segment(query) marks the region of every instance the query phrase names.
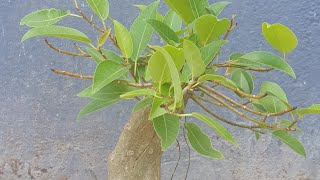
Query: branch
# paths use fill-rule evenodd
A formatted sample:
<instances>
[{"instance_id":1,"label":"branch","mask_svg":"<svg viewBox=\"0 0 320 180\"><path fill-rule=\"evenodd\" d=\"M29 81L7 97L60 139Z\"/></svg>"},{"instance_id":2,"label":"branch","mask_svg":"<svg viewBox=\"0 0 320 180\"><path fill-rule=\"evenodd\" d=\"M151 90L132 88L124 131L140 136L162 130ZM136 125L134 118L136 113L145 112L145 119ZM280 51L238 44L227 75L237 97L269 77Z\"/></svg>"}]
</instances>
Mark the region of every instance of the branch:
<instances>
[{"instance_id":1,"label":"branch","mask_svg":"<svg viewBox=\"0 0 320 180\"><path fill-rule=\"evenodd\" d=\"M247 107L247 106L236 102L230 98L215 90L205 85L203 85L199 86L207 90L210 88L210 91L237 107L238 107L253 114L265 117L274 117L283 115L292 111L296 109L296 107L292 107L285 110L281 112L273 113L263 113L259 112Z\"/></svg>"},{"instance_id":2,"label":"branch","mask_svg":"<svg viewBox=\"0 0 320 180\"><path fill-rule=\"evenodd\" d=\"M230 26L226 33L225 34L223 38L223 40L226 40L228 37L230 33L237 25L237 23L234 24L235 18L237 16L233 15L231 19Z\"/></svg>"},{"instance_id":3,"label":"branch","mask_svg":"<svg viewBox=\"0 0 320 180\"><path fill-rule=\"evenodd\" d=\"M271 128L276 128L273 126L268 124L257 120L251 117L250 117L243 113L239 111L233 107L226 103L221 99L213 94L210 93L205 89L201 87L199 87L202 92L203 92L210 97L214 99L232 111L240 116L244 118L261 126Z\"/></svg>"},{"instance_id":4,"label":"branch","mask_svg":"<svg viewBox=\"0 0 320 180\"><path fill-rule=\"evenodd\" d=\"M210 66L221 67L231 67L238 68L246 70L254 71L259 72L268 72L274 69L272 68L253 68L245 66L231 64L227 63L222 63L224 64L213 64Z\"/></svg>"},{"instance_id":5,"label":"branch","mask_svg":"<svg viewBox=\"0 0 320 180\"><path fill-rule=\"evenodd\" d=\"M79 74L71 73L72 72L63 71L54 69L50 69L55 73L61 75L67 76L75 78L84 79L93 79L93 76L87 76Z\"/></svg>"},{"instance_id":6,"label":"branch","mask_svg":"<svg viewBox=\"0 0 320 180\"><path fill-rule=\"evenodd\" d=\"M201 108L215 118L227 124L238 127L243 128L252 129L250 130L257 128L261 128L261 126L248 126L235 123L225 119L214 113L210 110L204 105L193 95L192 94L191 98L194 102L198 104Z\"/></svg>"},{"instance_id":7,"label":"branch","mask_svg":"<svg viewBox=\"0 0 320 180\"><path fill-rule=\"evenodd\" d=\"M75 53L62 50L54 46L45 38L44 40L45 42L49 47L50 48L62 54L73 56L82 57L92 57L88 54L84 53L83 52L82 50L81 54L79 54Z\"/></svg>"}]
</instances>

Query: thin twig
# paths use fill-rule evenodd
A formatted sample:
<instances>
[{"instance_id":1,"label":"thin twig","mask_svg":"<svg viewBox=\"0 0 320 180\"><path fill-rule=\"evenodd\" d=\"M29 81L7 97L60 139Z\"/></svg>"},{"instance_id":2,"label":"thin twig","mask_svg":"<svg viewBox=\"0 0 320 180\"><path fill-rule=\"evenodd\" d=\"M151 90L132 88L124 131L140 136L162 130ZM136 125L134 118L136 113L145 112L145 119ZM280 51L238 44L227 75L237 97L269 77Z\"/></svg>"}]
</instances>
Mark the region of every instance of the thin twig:
<instances>
[{"instance_id":1,"label":"thin twig","mask_svg":"<svg viewBox=\"0 0 320 180\"><path fill-rule=\"evenodd\" d=\"M93 79L93 76L89 76L78 74L73 73L65 71L64 71L53 69L50 70L57 74L71 77L81 79Z\"/></svg>"},{"instance_id":2,"label":"thin twig","mask_svg":"<svg viewBox=\"0 0 320 180\"><path fill-rule=\"evenodd\" d=\"M223 40L226 40L228 37L230 33L237 25L237 23L234 23L235 19L236 16L234 14L231 19L230 26L226 33L225 34L223 38Z\"/></svg>"},{"instance_id":3,"label":"thin twig","mask_svg":"<svg viewBox=\"0 0 320 180\"><path fill-rule=\"evenodd\" d=\"M181 147L179 142L177 138L176 140L178 149L178 159L175 167L171 177L171 180L173 180L173 178L175 174L180 161L181 155Z\"/></svg>"},{"instance_id":4,"label":"thin twig","mask_svg":"<svg viewBox=\"0 0 320 180\"><path fill-rule=\"evenodd\" d=\"M54 46L45 38L44 40L47 45L52 49L62 54L73 56L82 57L92 57L88 54L84 53L79 54L75 53L62 50Z\"/></svg>"},{"instance_id":5,"label":"thin twig","mask_svg":"<svg viewBox=\"0 0 320 180\"><path fill-rule=\"evenodd\" d=\"M221 64L213 64L210 66L219 67L230 67L242 69L247 70L259 72L268 72L274 69L272 68L253 68L245 66L238 65L234 64L225 63Z\"/></svg>"}]
</instances>

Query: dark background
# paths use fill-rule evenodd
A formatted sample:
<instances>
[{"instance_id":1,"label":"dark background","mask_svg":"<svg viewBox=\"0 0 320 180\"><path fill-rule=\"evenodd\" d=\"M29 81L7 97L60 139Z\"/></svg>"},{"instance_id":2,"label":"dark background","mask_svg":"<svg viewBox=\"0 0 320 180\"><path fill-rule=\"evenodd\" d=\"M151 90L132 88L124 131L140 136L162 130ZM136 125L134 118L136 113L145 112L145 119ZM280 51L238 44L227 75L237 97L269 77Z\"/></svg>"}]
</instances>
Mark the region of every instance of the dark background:
<instances>
[{"instance_id":1,"label":"dark background","mask_svg":"<svg viewBox=\"0 0 320 180\"><path fill-rule=\"evenodd\" d=\"M67 179L78 180L105 179L107 173L106 158L114 146L134 104L133 102L123 102L76 122L76 116L80 109L85 106L88 100L75 97L78 92L90 85L90 81L83 81L54 75L49 69L54 68L85 74L91 74L94 69L94 63L81 58L74 58L58 54L45 46L42 38L34 38L21 44L20 39L28 28L19 26L20 19L25 15L36 10L46 8L56 8L69 9L74 12L72 0L1 0L0 5L0 179L51 179L58 180ZM281 84L291 102L299 107L306 107L315 103L320 103L319 81L320 73L320 61L319 57L320 47L320 1L310 0L271 0L267 1L257 0L234 0L232 4L226 8L223 14L229 17L234 13L237 17L238 26L229 38L231 42L223 48L222 53L227 55L234 51L241 52L247 52L257 50L272 50L269 45L265 42L261 33L261 24L265 21L272 23L278 22L287 25L295 32L299 40L298 48L288 56L291 64L297 75L297 81L282 73L273 72L258 76L257 81L270 80ZM218 149L222 150L225 156L224 160L213 160L202 157L192 152L189 179L247 180L264 179L320 179L320 130L319 117L308 116L300 125L306 134L296 134L306 145L307 158L305 159L297 155L288 147L269 137L263 137L258 142L250 131L228 127L240 145L240 148L232 147L216 136L211 129L201 126L209 134ZM129 28L139 11L131 5L136 4L149 4L149 1L135 0L110 0L111 10L111 15ZM177 155L175 148L171 148L164 156L162 160L162 173L163 179L169 179L176 163ZM91 38L96 40L96 35L90 26L74 18L68 18L60 23L81 30ZM181 137L183 156L176 175L176 179L183 179L187 165L187 149ZM74 50L70 42L62 40L51 40L56 45L65 49ZM91 13L89 7L83 2L78 0L85 12ZM167 8L163 3L160 7L161 12L166 12ZM191 103L189 107L190 112L198 109ZM160 40L155 36L153 42Z\"/></svg>"}]
</instances>

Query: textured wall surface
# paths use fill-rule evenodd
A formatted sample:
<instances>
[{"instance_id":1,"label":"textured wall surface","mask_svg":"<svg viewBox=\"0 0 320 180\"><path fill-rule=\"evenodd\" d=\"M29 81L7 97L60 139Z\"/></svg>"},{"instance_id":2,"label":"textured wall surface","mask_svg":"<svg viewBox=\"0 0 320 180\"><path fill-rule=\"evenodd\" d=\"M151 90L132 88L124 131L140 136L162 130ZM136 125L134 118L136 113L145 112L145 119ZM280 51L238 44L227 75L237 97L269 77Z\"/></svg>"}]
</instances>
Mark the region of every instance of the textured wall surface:
<instances>
[{"instance_id":1,"label":"textured wall surface","mask_svg":"<svg viewBox=\"0 0 320 180\"><path fill-rule=\"evenodd\" d=\"M37 9L53 7L72 9L72 0L0 0L0 176L1 180L13 179L96 180L106 179L106 157L112 150L133 105L133 102L123 102L76 122L76 114L89 101L76 97L76 93L90 85L90 81L84 81L57 76L51 73L50 68L54 68L86 74L90 74L94 68L94 64L81 58L76 58L60 55L45 47L42 38L29 40L21 44L20 39L27 29L19 26L19 20L26 14ZM304 107L320 101L319 83L320 71L320 1L312 0L270 0L266 1L258 0L234 0L224 13L230 17L232 13L237 14L238 27L230 36L231 42L223 49L222 53L228 54L232 51L246 52L256 50L271 50L270 46L264 41L261 32L261 24L265 21L272 23L279 22L291 27L299 39L299 46L288 58L297 75L297 81L282 73L274 72L258 76L257 81L269 80L281 83L291 102L299 107ZM305 144L308 157L305 159L292 152L288 147L269 137L264 137L256 142L254 135L249 131L228 127L233 133L241 148L230 147L226 142L221 140L209 129L203 126L204 130L209 133L217 148L223 150L225 159L216 161L201 157L195 153L191 153L191 164L188 179L246 180L265 179L286 179L313 180L320 179L320 117L309 116L300 125L306 135L297 135ZM110 0L111 6L111 15L129 27L138 10L130 6L134 4L145 4L149 2L140 0ZM163 179L169 179L176 162L177 149L173 148L163 156L162 171ZM94 39L96 38L91 27L75 18L69 18L60 23L77 28ZM183 179L187 166L187 148L181 137L182 151L182 159L174 179ZM58 46L66 49L73 50L72 43L58 40L52 40ZM90 12L86 4L81 2L81 6L86 12ZM195 106L190 103L189 110L198 110ZM165 5L161 5L161 11L165 12Z\"/></svg>"}]
</instances>

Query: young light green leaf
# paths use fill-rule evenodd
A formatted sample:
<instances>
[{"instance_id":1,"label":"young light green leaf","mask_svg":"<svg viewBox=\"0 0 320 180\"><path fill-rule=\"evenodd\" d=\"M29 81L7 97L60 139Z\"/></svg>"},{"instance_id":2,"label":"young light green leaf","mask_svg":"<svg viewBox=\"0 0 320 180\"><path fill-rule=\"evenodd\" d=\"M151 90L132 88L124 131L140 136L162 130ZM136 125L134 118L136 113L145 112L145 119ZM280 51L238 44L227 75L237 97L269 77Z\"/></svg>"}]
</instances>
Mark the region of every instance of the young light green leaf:
<instances>
[{"instance_id":1,"label":"young light green leaf","mask_svg":"<svg viewBox=\"0 0 320 180\"><path fill-rule=\"evenodd\" d=\"M180 16L186 24L188 24L192 22L197 18L206 13L206 8L208 5L208 0L164 0L166 4Z\"/></svg>"},{"instance_id":2,"label":"young light green leaf","mask_svg":"<svg viewBox=\"0 0 320 180\"><path fill-rule=\"evenodd\" d=\"M317 104L313 105L307 108L298 109L293 111L292 113L294 114L305 115L320 114L320 104Z\"/></svg>"},{"instance_id":3,"label":"young light green leaf","mask_svg":"<svg viewBox=\"0 0 320 180\"><path fill-rule=\"evenodd\" d=\"M177 69L179 71L183 68L185 61L184 56L184 52L182 48L177 48L173 46L169 45L167 45L162 48L164 49L169 53L171 57L174 62Z\"/></svg>"},{"instance_id":4,"label":"young light green leaf","mask_svg":"<svg viewBox=\"0 0 320 180\"><path fill-rule=\"evenodd\" d=\"M220 20L215 16L210 14L206 15L204 15L195 20L195 29L197 33L198 34L202 44L205 45L209 43L213 40L215 40L219 39L221 35L225 33L230 27L230 22L228 19L224 18Z\"/></svg>"},{"instance_id":5,"label":"young light green leaf","mask_svg":"<svg viewBox=\"0 0 320 180\"><path fill-rule=\"evenodd\" d=\"M137 90L129 92L126 93L121 95L120 98L127 99L128 99L140 96L155 96L156 94L156 92L152 89L140 89L138 90Z\"/></svg>"},{"instance_id":6,"label":"young light green leaf","mask_svg":"<svg viewBox=\"0 0 320 180\"><path fill-rule=\"evenodd\" d=\"M164 58L162 53L159 51L158 51L154 53L149 60L148 65L148 71L151 77L154 81L159 83L160 85L171 80L170 71L167 62Z\"/></svg>"},{"instance_id":7,"label":"young light green leaf","mask_svg":"<svg viewBox=\"0 0 320 180\"><path fill-rule=\"evenodd\" d=\"M153 122L154 128L161 141L161 143L162 151L166 151L172 144L174 144L178 136L180 128L180 121L178 117L172 115L166 114L153 119Z\"/></svg>"},{"instance_id":8,"label":"young light green leaf","mask_svg":"<svg viewBox=\"0 0 320 180\"><path fill-rule=\"evenodd\" d=\"M104 100L99 99L95 99L92 101L80 111L77 117L77 119L79 119L90 114L94 112L102 109L111 105L120 101L122 99L102 99Z\"/></svg>"},{"instance_id":9,"label":"young light green leaf","mask_svg":"<svg viewBox=\"0 0 320 180\"><path fill-rule=\"evenodd\" d=\"M217 150L212 147L212 144L208 136L196 125L192 123L185 123L184 125L187 130L187 134L188 140L194 150L198 152L200 154L206 157L208 157L214 159L222 159L223 157L223 155Z\"/></svg>"},{"instance_id":10,"label":"young light green leaf","mask_svg":"<svg viewBox=\"0 0 320 180\"><path fill-rule=\"evenodd\" d=\"M204 46L200 49L203 62L206 64L204 65L209 65L212 61L215 56L219 53L222 46L228 42L229 41L223 40L218 40Z\"/></svg>"},{"instance_id":11,"label":"young light green leaf","mask_svg":"<svg viewBox=\"0 0 320 180\"><path fill-rule=\"evenodd\" d=\"M138 112L138 111L143 109L147 107L152 105L153 99L152 97L147 97L143 99L136 103L136 104L133 109L133 112Z\"/></svg>"},{"instance_id":12,"label":"young light green leaf","mask_svg":"<svg viewBox=\"0 0 320 180\"><path fill-rule=\"evenodd\" d=\"M176 34L169 26L162 22L154 19L147 19L146 22L150 24L163 40L169 44L173 44L170 42L173 41L177 43L181 40L179 38Z\"/></svg>"},{"instance_id":13,"label":"young light green leaf","mask_svg":"<svg viewBox=\"0 0 320 180\"><path fill-rule=\"evenodd\" d=\"M169 10L165 16L163 20L164 23L170 27L173 31L177 32L181 30L182 24L182 20L173 10Z\"/></svg>"},{"instance_id":14,"label":"young light green leaf","mask_svg":"<svg viewBox=\"0 0 320 180\"><path fill-rule=\"evenodd\" d=\"M109 14L109 4L108 0L87 0L87 2L91 8L100 19L104 21L105 20L108 18Z\"/></svg>"},{"instance_id":15,"label":"young light green leaf","mask_svg":"<svg viewBox=\"0 0 320 180\"><path fill-rule=\"evenodd\" d=\"M131 58L136 62L139 58L141 54L145 49L151 38L153 32L153 28L147 23L146 24L145 19L154 19L156 15L157 8L159 3L158 0L150 5L144 10L140 13L140 15L136 18L131 27L130 32L132 38L133 44L133 53Z\"/></svg>"},{"instance_id":16,"label":"young light green leaf","mask_svg":"<svg viewBox=\"0 0 320 180\"><path fill-rule=\"evenodd\" d=\"M22 38L21 42L25 41L27 39L38 36L52 36L56 37L69 39L82 42L89 44L91 43L91 41L86 35L79 31L75 29L61 26L49 25L50 26L39 27L33 28L28 31Z\"/></svg>"},{"instance_id":17,"label":"young light green leaf","mask_svg":"<svg viewBox=\"0 0 320 180\"><path fill-rule=\"evenodd\" d=\"M192 42L188 40L184 40L183 47L186 61L187 61L188 66L190 69L192 73L192 77L195 78L199 77L200 76L205 72L206 66L203 61L201 55L199 48L193 43Z\"/></svg>"},{"instance_id":18,"label":"young light green leaf","mask_svg":"<svg viewBox=\"0 0 320 180\"><path fill-rule=\"evenodd\" d=\"M94 76L93 85L92 89L93 93L96 93L97 92L105 86L109 84L113 81L119 78L129 71L130 67L130 66L125 67L115 62L111 61L102 61L97 67Z\"/></svg>"},{"instance_id":19,"label":"young light green leaf","mask_svg":"<svg viewBox=\"0 0 320 180\"><path fill-rule=\"evenodd\" d=\"M231 80L236 84L238 88L244 92L249 93L247 94L252 94L254 86L254 83L252 75L248 72L240 69L237 69L231 73Z\"/></svg>"},{"instance_id":20,"label":"young light green leaf","mask_svg":"<svg viewBox=\"0 0 320 180\"><path fill-rule=\"evenodd\" d=\"M221 1L223 2L218 2L210 5L208 8L211 13L216 16L219 16L220 14L227 5L231 3L232 2Z\"/></svg>"},{"instance_id":21,"label":"young light green leaf","mask_svg":"<svg viewBox=\"0 0 320 180\"><path fill-rule=\"evenodd\" d=\"M115 35L117 39L117 41L121 51L123 54L125 58L130 58L133 52L133 44L131 36L127 29L121 24L117 21L114 20Z\"/></svg>"},{"instance_id":22,"label":"young light green leaf","mask_svg":"<svg viewBox=\"0 0 320 180\"><path fill-rule=\"evenodd\" d=\"M98 42L98 47L102 47L104 45L108 38L111 32L111 28L108 29L99 37Z\"/></svg>"},{"instance_id":23,"label":"young light green leaf","mask_svg":"<svg viewBox=\"0 0 320 180\"><path fill-rule=\"evenodd\" d=\"M262 31L265 38L272 47L281 52L285 54L289 53L296 48L298 44L298 40L295 34L287 27L281 24L273 24L271 25L266 22L262 24Z\"/></svg>"},{"instance_id":24,"label":"young light green leaf","mask_svg":"<svg viewBox=\"0 0 320 180\"><path fill-rule=\"evenodd\" d=\"M212 74L206 74L202 76L198 78L198 79L197 83L199 84L206 81L213 81L217 83L222 84L236 88L237 88L236 84L231 80L226 78L226 77L218 75Z\"/></svg>"},{"instance_id":25,"label":"young light green leaf","mask_svg":"<svg viewBox=\"0 0 320 180\"><path fill-rule=\"evenodd\" d=\"M33 12L27 15L20 21L20 25L26 25L30 27L38 27L50 25L54 24L64 18L70 15L70 11L66 10L50 9L44 9L34 12Z\"/></svg>"},{"instance_id":26,"label":"young light green leaf","mask_svg":"<svg viewBox=\"0 0 320 180\"><path fill-rule=\"evenodd\" d=\"M275 96L279 98L281 100L285 102L289 102L288 101L287 97L285 93L280 86L275 83L266 81L265 81L261 83L260 94L270 93Z\"/></svg>"},{"instance_id":27,"label":"young light green leaf","mask_svg":"<svg viewBox=\"0 0 320 180\"><path fill-rule=\"evenodd\" d=\"M289 133L285 131L279 130L277 130L272 133L275 137L286 144L293 150L300 155L304 157L306 157L306 153L303 145L298 139Z\"/></svg>"},{"instance_id":28,"label":"young light green leaf","mask_svg":"<svg viewBox=\"0 0 320 180\"><path fill-rule=\"evenodd\" d=\"M252 52L244 55L240 57L240 63L236 62L231 62L234 64L238 64L243 65L246 63L250 64L248 65L255 64L266 66L279 70L288 74L294 78L296 78L295 74L291 67L290 66L285 60L278 56L268 52L260 51L255 51L257 52Z\"/></svg>"},{"instance_id":29,"label":"young light green leaf","mask_svg":"<svg viewBox=\"0 0 320 180\"><path fill-rule=\"evenodd\" d=\"M237 145L236 141L234 139L230 133L229 134L228 130L218 123L212 119L202 114L196 113L192 113L192 117L193 116L202 121L211 127L223 138L228 141L232 144Z\"/></svg>"},{"instance_id":30,"label":"young light green leaf","mask_svg":"<svg viewBox=\"0 0 320 180\"><path fill-rule=\"evenodd\" d=\"M127 86L123 84L113 83L108 84L108 85L103 87L102 89L95 93L92 93L92 86L90 86L77 95L77 96L82 97L86 97L94 99L106 100L111 99L120 99L120 95L132 91L137 90L136 88Z\"/></svg>"}]
</instances>

